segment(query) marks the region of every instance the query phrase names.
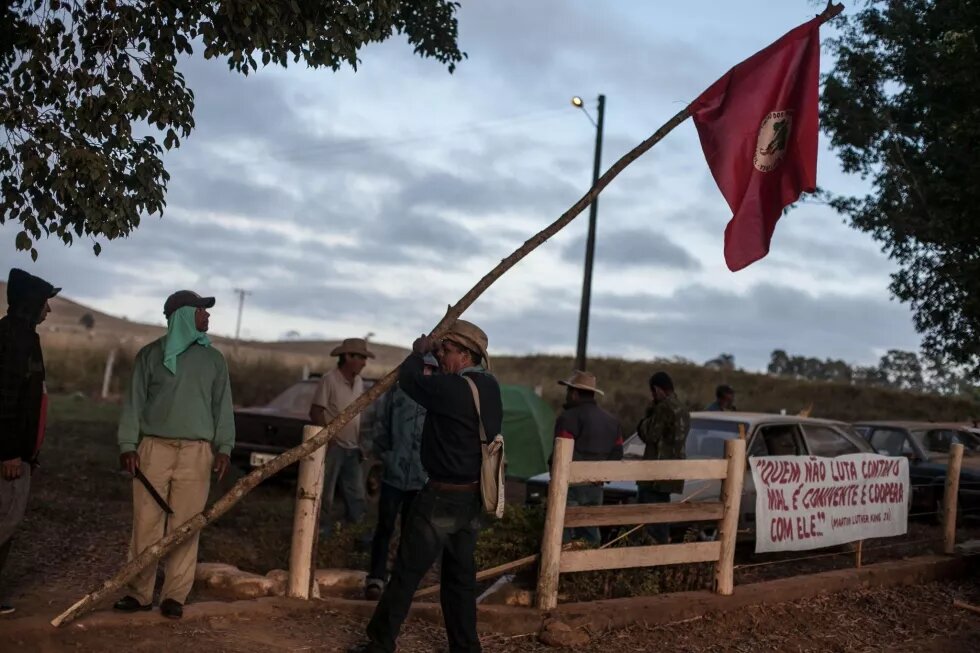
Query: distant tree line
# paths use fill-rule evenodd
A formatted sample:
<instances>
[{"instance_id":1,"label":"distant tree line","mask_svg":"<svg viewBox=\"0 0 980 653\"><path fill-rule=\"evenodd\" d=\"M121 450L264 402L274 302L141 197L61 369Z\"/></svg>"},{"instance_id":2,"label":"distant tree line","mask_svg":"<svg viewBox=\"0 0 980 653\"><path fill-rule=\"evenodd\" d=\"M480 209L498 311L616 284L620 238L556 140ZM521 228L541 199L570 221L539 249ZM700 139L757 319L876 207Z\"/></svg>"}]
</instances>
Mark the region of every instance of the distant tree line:
<instances>
[{"instance_id":1,"label":"distant tree line","mask_svg":"<svg viewBox=\"0 0 980 653\"><path fill-rule=\"evenodd\" d=\"M944 364L938 359L908 351L890 350L881 357L877 365L862 366L850 364L840 359L824 359L788 354L785 350L777 349L772 352L767 370L770 375L816 381L826 381L930 393L950 396L961 395L980 397L980 388L972 383L967 370L956 369ZM714 361L708 361L705 365L710 367Z\"/></svg>"}]
</instances>

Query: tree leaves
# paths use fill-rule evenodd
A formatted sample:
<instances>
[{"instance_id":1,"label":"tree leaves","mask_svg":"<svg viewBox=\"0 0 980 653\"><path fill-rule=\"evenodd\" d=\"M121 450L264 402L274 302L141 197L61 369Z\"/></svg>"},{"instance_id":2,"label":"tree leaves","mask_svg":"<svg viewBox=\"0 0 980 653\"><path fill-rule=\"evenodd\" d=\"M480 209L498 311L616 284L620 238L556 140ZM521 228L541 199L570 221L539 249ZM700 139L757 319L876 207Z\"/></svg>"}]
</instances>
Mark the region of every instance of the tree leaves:
<instances>
[{"instance_id":1,"label":"tree leaves","mask_svg":"<svg viewBox=\"0 0 980 653\"><path fill-rule=\"evenodd\" d=\"M33 242L46 235L54 235L70 246L76 237L89 236L110 240L131 234L144 214L162 214L169 177L161 160L162 151L177 148L193 129L194 95L177 68L178 56L192 54L194 40L201 42L205 59L224 58L230 68L244 74L257 70L259 52L263 66L303 61L311 67L357 66L357 54L367 43L384 41L395 33L404 34L419 56L433 57L451 70L465 56L457 47L457 3L444 0L230 0L218 3L201 0L173 3L144 0L90 0L78 2L14 0L0 7L0 109L4 138L0 140L0 224L9 221L22 224L14 246L38 256ZM163 133L162 145L151 135L134 136L133 126L143 122Z\"/></svg>"},{"instance_id":2,"label":"tree leaves","mask_svg":"<svg viewBox=\"0 0 980 653\"><path fill-rule=\"evenodd\" d=\"M853 226L871 234L900 266L889 287L895 296L912 304L916 329L924 336L923 346L929 355L948 364L967 365L975 378L980 378L980 222L974 216L980 197L976 180L980 174L980 67L980 3L964 0L907 0L901 3L876 0L838 24L840 36L827 42L836 58L835 68L827 75L822 96L822 123L845 169L871 181L872 192L863 197L834 196L830 204L849 217Z\"/></svg>"}]
</instances>

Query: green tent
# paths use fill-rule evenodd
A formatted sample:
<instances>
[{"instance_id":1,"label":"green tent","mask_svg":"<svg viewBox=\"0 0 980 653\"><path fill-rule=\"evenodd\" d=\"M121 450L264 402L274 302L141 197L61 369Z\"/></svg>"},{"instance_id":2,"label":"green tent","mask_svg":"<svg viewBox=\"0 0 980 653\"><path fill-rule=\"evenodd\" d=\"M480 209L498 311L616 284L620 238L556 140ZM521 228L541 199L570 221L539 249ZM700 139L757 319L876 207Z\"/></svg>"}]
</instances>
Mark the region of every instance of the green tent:
<instances>
[{"instance_id":1,"label":"green tent","mask_svg":"<svg viewBox=\"0 0 980 653\"><path fill-rule=\"evenodd\" d=\"M506 465L506 476L523 480L548 470L547 463L553 448L553 440L555 415L551 407L530 388L526 386L501 384L503 411L502 433L505 439Z\"/></svg>"}]
</instances>

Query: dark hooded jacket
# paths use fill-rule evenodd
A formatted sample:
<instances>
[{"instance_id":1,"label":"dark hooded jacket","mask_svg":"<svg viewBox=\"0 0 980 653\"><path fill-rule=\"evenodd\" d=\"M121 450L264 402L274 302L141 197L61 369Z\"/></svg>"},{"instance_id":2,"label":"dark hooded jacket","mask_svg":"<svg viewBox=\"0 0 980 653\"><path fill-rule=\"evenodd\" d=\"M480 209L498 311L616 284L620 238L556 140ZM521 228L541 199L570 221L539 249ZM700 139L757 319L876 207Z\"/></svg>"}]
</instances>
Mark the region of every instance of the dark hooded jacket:
<instances>
[{"instance_id":1,"label":"dark hooded jacket","mask_svg":"<svg viewBox=\"0 0 980 653\"><path fill-rule=\"evenodd\" d=\"M44 304L59 291L49 283L20 269L13 268L10 272L7 287L8 314L0 320L0 460L20 459L33 462L37 455L45 373L40 341L36 329Z\"/></svg>"}]
</instances>

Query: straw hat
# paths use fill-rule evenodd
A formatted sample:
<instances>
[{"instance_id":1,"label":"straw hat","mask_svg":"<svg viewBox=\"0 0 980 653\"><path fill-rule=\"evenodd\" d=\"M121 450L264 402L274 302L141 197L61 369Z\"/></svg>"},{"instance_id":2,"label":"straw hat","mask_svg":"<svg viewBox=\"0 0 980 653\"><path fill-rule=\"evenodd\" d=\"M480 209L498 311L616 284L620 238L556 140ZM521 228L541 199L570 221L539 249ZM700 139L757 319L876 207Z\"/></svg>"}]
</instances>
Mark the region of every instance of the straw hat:
<instances>
[{"instance_id":1,"label":"straw hat","mask_svg":"<svg viewBox=\"0 0 980 653\"><path fill-rule=\"evenodd\" d=\"M605 393L596 387L596 378L593 374L583 371L575 370L570 378L566 380L559 380L558 383L565 386L576 389L595 393L601 396Z\"/></svg>"},{"instance_id":2,"label":"straw hat","mask_svg":"<svg viewBox=\"0 0 980 653\"><path fill-rule=\"evenodd\" d=\"M484 331L474 324L458 318L455 323L443 337L481 355L485 367L489 369L490 363L487 351L488 343L488 338Z\"/></svg>"},{"instance_id":3,"label":"straw hat","mask_svg":"<svg viewBox=\"0 0 980 653\"><path fill-rule=\"evenodd\" d=\"M367 342L361 338L349 338L343 340L341 344L333 349L330 353L330 356L338 356L344 354L356 354L364 356L367 358L375 358L375 355L367 349Z\"/></svg>"}]
</instances>

